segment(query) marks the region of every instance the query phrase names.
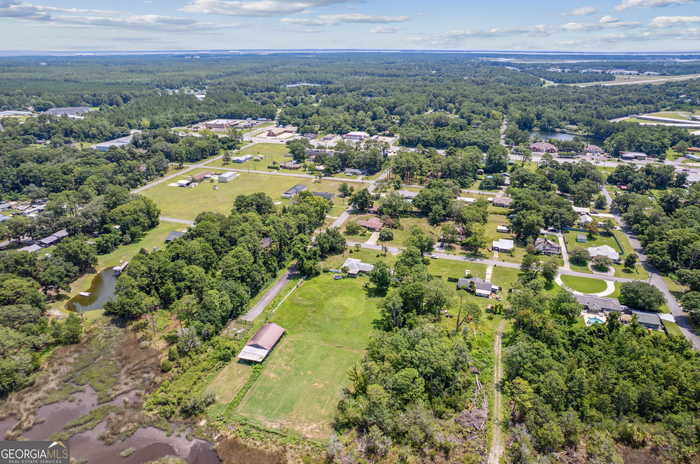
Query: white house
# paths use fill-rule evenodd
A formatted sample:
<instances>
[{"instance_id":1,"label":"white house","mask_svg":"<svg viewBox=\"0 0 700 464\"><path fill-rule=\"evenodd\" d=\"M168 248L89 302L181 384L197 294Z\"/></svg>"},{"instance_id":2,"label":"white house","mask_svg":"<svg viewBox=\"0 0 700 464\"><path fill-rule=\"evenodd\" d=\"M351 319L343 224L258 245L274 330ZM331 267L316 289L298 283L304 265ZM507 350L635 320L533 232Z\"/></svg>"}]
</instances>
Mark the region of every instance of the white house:
<instances>
[{"instance_id":1,"label":"white house","mask_svg":"<svg viewBox=\"0 0 700 464\"><path fill-rule=\"evenodd\" d=\"M505 252L509 253L513 251L514 247L514 241L509 239L500 239L492 242L492 248L494 251Z\"/></svg>"},{"instance_id":2,"label":"white house","mask_svg":"<svg viewBox=\"0 0 700 464\"><path fill-rule=\"evenodd\" d=\"M603 245L596 247L589 247L587 250L590 257L594 258L598 256L605 257L609 258L611 261L615 262L619 261L620 257L619 253L615 249L608 245Z\"/></svg>"}]
</instances>

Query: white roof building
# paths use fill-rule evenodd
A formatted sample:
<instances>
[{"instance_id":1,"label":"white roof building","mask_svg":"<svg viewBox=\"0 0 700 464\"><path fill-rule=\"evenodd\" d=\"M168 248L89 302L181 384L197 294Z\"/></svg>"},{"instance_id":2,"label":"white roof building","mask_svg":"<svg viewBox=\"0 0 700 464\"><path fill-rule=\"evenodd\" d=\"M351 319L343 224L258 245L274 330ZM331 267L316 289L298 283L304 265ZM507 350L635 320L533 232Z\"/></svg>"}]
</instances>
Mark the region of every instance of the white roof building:
<instances>
[{"instance_id":1,"label":"white roof building","mask_svg":"<svg viewBox=\"0 0 700 464\"><path fill-rule=\"evenodd\" d=\"M505 251L509 252L513 250L514 248L514 241L510 239L498 239L500 240L493 241L492 246L493 249L499 251Z\"/></svg>"},{"instance_id":2,"label":"white roof building","mask_svg":"<svg viewBox=\"0 0 700 464\"><path fill-rule=\"evenodd\" d=\"M599 256L606 257L614 261L619 261L620 257L619 253L615 249L608 245L603 245L596 247L589 247L587 250L590 257L593 258Z\"/></svg>"},{"instance_id":3,"label":"white roof building","mask_svg":"<svg viewBox=\"0 0 700 464\"><path fill-rule=\"evenodd\" d=\"M374 268L374 266L370 264L362 262L361 260L352 258L348 258L345 262L342 267L347 270L348 275L358 275L360 272L367 273L371 272Z\"/></svg>"}]
</instances>

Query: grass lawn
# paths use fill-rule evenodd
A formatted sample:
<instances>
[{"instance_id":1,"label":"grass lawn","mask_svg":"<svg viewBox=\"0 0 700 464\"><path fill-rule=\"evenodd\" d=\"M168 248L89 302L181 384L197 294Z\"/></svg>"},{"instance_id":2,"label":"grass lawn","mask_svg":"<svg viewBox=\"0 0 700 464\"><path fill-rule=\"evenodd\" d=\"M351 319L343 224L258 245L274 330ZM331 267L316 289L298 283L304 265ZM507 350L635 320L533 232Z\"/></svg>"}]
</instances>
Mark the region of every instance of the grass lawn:
<instances>
[{"instance_id":1,"label":"grass lawn","mask_svg":"<svg viewBox=\"0 0 700 464\"><path fill-rule=\"evenodd\" d=\"M666 111L666 112L649 113L648 116L667 118L675 119L690 120L689 114L685 112Z\"/></svg>"},{"instance_id":2,"label":"grass lawn","mask_svg":"<svg viewBox=\"0 0 700 464\"><path fill-rule=\"evenodd\" d=\"M325 438L331 433L330 425L343 387L348 381L347 372L363 355L373 329L372 323L379 315L377 305L381 298L368 296L363 287L366 278L334 280L330 274L325 274L306 282L284 302L271 319L287 330L285 337L267 360L260 376L248 392L236 412L270 426L291 429L311 438Z\"/></svg>"},{"instance_id":3,"label":"grass lawn","mask_svg":"<svg viewBox=\"0 0 700 464\"><path fill-rule=\"evenodd\" d=\"M457 261L442 259L430 259L429 270L431 275L440 277L444 279L453 278L460 278L465 277L465 270L470 269L472 277L478 277L483 279L485 277L486 265L478 263L473 263L461 261Z\"/></svg>"},{"instance_id":4,"label":"grass lawn","mask_svg":"<svg viewBox=\"0 0 700 464\"><path fill-rule=\"evenodd\" d=\"M589 294L598 293L604 291L607 287L605 281L598 279L594 279L576 276L566 275L561 275L562 282L568 287L573 290Z\"/></svg>"},{"instance_id":5,"label":"grass lawn","mask_svg":"<svg viewBox=\"0 0 700 464\"><path fill-rule=\"evenodd\" d=\"M158 226L150 231L138 242L127 245L121 246L111 253L98 256L98 262L96 269L100 271L106 268L118 265L123 261L127 261L137 253L142 248L150 250L154 248L164 246L164 241L168 234L173 231L185 231L188 227L182 224L162 221ZM90 288L92 281L96 274L85 274L71 284L69 297L73 297L80 292L86 291ZM67 300L55 302L54 308L62 308Z\"/></svg>"},{"instance_id":6,"label":"grass lawn","mask_svg":"<svg viewBox=\"0 0 700 464\"><path fill-rule=\"evenodd\" d=\"M667 334L670 336L674 336L684 338L684 336L677 324L673 322L667 321L662 319L661 321L665 329Z\"/></svg>"},{"instance_id":7,"label":"grass lawn","mask_svg":"<svg viewBox=\"0 0 700 464\"><path fill-rule=\"evenodd\" d=\"M275 201L283 201L280 195L296 184L307 185L309 192L323 191L336 193L340 183L331 181L315 182L311 179L307 179L251 173L241 173L229 183L221 183L205 181L193 188L171 187L167 185L201 172L212 171L208 169L198 169L186 174L167 183L163 183L143 192L143 195L155 201L160 208L163 216L189 220L193 220L200 212L209 211L228 214L232 208L235 197L239 195L260 192L266 193Z\"/></svg>"},{"instance_id":8,"label":"grass lawn","mask_svg":"<svg viewBox=\"0 0 700 464\"><path fill-rule=\"evenodd\" d=\"M501 267L497 266L494 269L492 277L492 282L493 284L502 288L501 294L505 296L508 290L514 286L518 279L520 271L519 269Z\"/></svg>"},{"instance_id":9,"label":"grass lawn","mask_svg":"<svg viewBox=\"0 0 700 464\"><path fill-rule=\"evenodd\" d=\"M232 154L232 157L247 155L252 155L253 157L262 156L263 159L259 161L252 159L244 163L236 163L232 162L228 164L224 164L223 160L217 160L209 165L213 167L226 167L240 169L263 170L269 170L268 166L275 162L279 164L292 160L291 156L287 156L289 152L285 144L267 143L259 143L236 152Z\"/></svg>"},{"instance_id":10,"label":"grass lawn","mask_svg":"<svg viewBox=\"0 0 700 464\"><path fill-rule=\"evenodd\" d=\"M428 222L427 218L410 216L408 217L402 217L400 220L400 227L396 229L391 229L394 235L394 240L385 243L386 245L400 247L405 247L410 236L411 231L413 227L417 227L422 230L433 236L436 241L439 239L440 233L440 228L431 226Z\"/></svg>"}]
</instances>

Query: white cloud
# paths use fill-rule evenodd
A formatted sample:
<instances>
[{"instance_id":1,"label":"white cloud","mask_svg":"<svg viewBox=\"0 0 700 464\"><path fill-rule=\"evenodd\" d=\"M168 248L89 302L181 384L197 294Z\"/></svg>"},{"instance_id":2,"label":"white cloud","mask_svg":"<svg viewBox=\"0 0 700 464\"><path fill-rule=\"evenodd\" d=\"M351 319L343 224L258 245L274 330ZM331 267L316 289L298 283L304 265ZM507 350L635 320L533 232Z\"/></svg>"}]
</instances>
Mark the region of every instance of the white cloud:
<instances>
[{"instance_id":1,"label":"white cloud","mask_svg":"<svg viewBox=\"0 0 700 464\"><path fill-rule=\"evenodd\" d=\"M298 0L294 1L272 0L193 0L191 3L183 7L181 11L192 13L200 13L231 16L279 16L296 13L305 12L312 8L336 4L347 3L354 0Z\"/></svg>"},{"instance_id":2,"label":"white cloud","mask_svg":"<svg viewBox=\"0 0 700 464\"><path fill-rule=\"evenodd\" d=\"M613 16L606 16L608 15L601 17L599 21L602 24L608 24L615 23L620 21L619 18L611 17Z\"/></svg>"},{"instance_id":3,"label":"white cloud","mask_svg":"<svg viewBox=\"0 0 700 464\"><path fill-rule=\"evenodd\" d=\"M136 29L170 31L195 31L210 30L223 27L231 27L231 25L222 26L209 23L204 23L190 18L155 15L124 15L114 11L76 8L64 8L35 5L18 1L0 2L0 17L39 21L57 25L63 25L101 27L128 29Z\"/></svg>"},{"instance_id":4,"label":"white cloud","mask_svg":"<svg viewBox=\"0 0 700 464\"><path fill-rule=\"evenodd\" d=\"M694 3L697 0L624 0L614 8L619 11L625 10L629 8L642 7L650 8L659 7L664 7L674 5L678 5Z\"/></svg>"},{"instance_id":5,"label":"white cloud","mask_svg":"<svg viewBox=\"0 0 700 464\"><path fill-rule=\"evenodd\" d=\"M652 27L662 28L688 24L700 23L700 16L658 16L653 19L651 23Z\"/></svg>"},{"instance_id":6,"label":"white cloud","mask_svg":"<svg viewBox=\"0 0 700 464\"><path fill-rule=\"evenodd\" d=\"M573 10L567 13L567 15L572 16L585 16L593 14L598 11L597 10L597 9L593 7L581 7Z\"/></svg>"},{"instance_id":7,"label":"white cloud","mask_svg":"<svg viewBox=\"0 0 700 464\"><path fill-rule=\"evenodd\" d=\"M398 27L390 26L378 26L371 29L370 32L378 34L394 34L400 31Z\"/></svg>"},{"instance_id":8,"label":"white cloud","mask_svg":"<svg viewBox=\"0 0 700 464\"><path fill-rule=\"evenodd\" d=\"M335 25L343 23L358 23L377 24L398 23L408 21L410 17L404 16L377 16L355 13L345 14L323 15L313 18L282 18L280 21L284 23L311 26L320 26Z\"/></svg>"}]
</instances>

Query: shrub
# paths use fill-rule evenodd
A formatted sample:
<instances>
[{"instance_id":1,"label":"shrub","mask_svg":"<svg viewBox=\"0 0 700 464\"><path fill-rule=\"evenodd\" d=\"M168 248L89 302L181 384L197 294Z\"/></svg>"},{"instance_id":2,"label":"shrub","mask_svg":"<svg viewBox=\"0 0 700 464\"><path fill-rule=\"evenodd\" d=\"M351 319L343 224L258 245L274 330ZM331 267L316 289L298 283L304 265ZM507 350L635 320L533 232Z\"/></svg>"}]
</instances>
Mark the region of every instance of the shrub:
<instances>
[{"instance_id":1,"label":"shrub","mask_svg":"<svg viewBox=\"0 0 700 464\"><path fill-rule=\"evenodd\" d=\"M570 263L579 266L586 266L589 258L589 254L585 249L579 248L575 248L571 253L569 257Z\"/></svg>"},{"instance_id":2,"label":"shrub","mask_svg":"<svg viewBox=\"0 0 700 464\"><path fill-rule=\"evenodd\" d=\"M607 272L612 264L612 262L609 258L602 256L597 256L592 259L592 268L597 271L602 272Z\"/></svg>"},{"instance_id":3,"label":"shrub","mask_svg":"<svg viewBox=\"0 0 700 464\"><path fill-rule=\"evenodd\" d=\"M635 309L653 311L658 311L665 300L663 294L655 287L645 282L636 281L634 282L626 282L621 285L620 296L620 301L622 304Z\"/></svg>"},{"instance_id":4,"label":"shrub","mask_svg":"<svg viewBox=\"0 0 700 464\"><path fill-rule=\"evenodd\" d=\"M364 229L356 223L355 222L351 222L346 225L345 232L346 235L360 235L363 233Z\"/></svg>"},{"instance_id":5,"label":"shrub","mask_svg":"<svg viewBox=\"0 0 700 464\"><path fill-rule=\"evenodd\" d=\"M169 372L172 368L173 367L172 363L169 359L165 358L161 360L160 364L160 368L162 372Z\"/></svg>"},{"instance_id":6,"label":"shrub","mask_svg":"<svg viewBox=\"0 0 700 464\"><path fill-rule=\"evenodd\" d=\"M201 414L207 407L215 402L215 395L211 392L207 392L198 396L187 398L180 407L181 414L186 417L192 417Z\"/></svg>"},{"instance_id":7,"label":"shrub","mask_svg":"<svg viewBox=\"0 0 700 464\"><path fill-rule=\"evenodd\" d=\"M392 231L388 229L382 229L379 234L379 241L391 241L394 239L394 235Z\"/></svg>"}]
</instances>

